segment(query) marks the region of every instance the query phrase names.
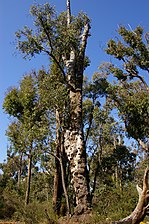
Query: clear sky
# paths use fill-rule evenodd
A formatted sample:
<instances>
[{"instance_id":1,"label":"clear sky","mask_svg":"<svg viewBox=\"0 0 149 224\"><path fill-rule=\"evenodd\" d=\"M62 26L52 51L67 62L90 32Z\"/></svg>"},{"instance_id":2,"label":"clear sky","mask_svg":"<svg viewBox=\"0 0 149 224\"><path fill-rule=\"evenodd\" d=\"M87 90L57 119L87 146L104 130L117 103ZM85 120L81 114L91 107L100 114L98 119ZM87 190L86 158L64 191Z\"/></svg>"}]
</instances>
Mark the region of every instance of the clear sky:
<instances>
[{"instance_id":1,"label":"clear sky","mask_svg":"<svg viewBox=\"0 0 149 224\"><path fill-rule=\"evenodd\" d=\"M2 111L2 104L6 93L9 87L18 85L23 75L34 69L38 70L43 65L48 67L48 58L41 56L36 57L30 61L24 60L20 54L15 50L15 32L19 29L23 28L24 25L32 26L32 19L29 13L29 7L35 3L41 3L49 2L50 4L55 6L58 13L65 10L66 0L0 0L0 162L6 159L7 139L5 134L9 121L8 116ZM116 36L116 30L118 29L118 25L123 25L128 27L128 23L133 29L138 25L143 26L146 31L149 31L149 0L127 0L123 1L117 0L71 0L72 14L77 14L77 12L82 11L86 12L92 21L91 36L89 39L87 49L87 54L91 60L91 66L87 70L85 74L91 76L96 71L101 62L110 60L109 56L104 53L104 49L107 41L111 38Z\"/></svg>"}]
</instances>

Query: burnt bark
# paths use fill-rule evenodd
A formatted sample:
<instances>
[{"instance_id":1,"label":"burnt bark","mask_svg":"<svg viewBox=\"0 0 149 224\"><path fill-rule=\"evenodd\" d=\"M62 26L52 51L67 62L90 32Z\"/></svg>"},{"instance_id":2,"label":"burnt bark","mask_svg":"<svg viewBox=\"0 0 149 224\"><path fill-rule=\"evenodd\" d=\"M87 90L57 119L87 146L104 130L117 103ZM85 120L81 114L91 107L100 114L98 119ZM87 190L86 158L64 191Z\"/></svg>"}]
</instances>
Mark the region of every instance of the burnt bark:
<instances>
[{"instance_id":1,"label":"burnt bark","mask_svg":"<svg viewBox=\"0 0 149 224\"><path fill-rule=\"evenodd\" d=\"M133 212L127 217L121 220L113 222L113 224L138 224L142 221L143 221L146 215L148 215L149 207L149 197L148 180L149 166L148 166L145 171L143 181L143 189L141 189L137 184L137 189L139 196L138 204L137 205Z\"/></svg>"},{"instance_id":2,"label":"burnt bark","mask_svg":"<svg viewBox=\"0 0 149 224\"><path fill-rule=\"evenodd\" d=\"M69 90L70 121L64 135L64 144L65 150L68 160L70 164L71 178L71 182L73 186L74 190L76 203L75 212L77 214L81 214L89 210L89 192L86 162L86 151L84 141L83 131L82 108L82 95L83 75L84 69L85 51L90 27L88 23L84 25L84 30L82 34L82 37L79 49L77 51L73 47L70 49L69 60L63 57L64 62L67 70L67 78ZM69 25L71 22L70 17L71 19L70 11L71 13L70 6L70 2L71 1L67 0L67 27L69 30Z\"/></svg>"}]
</instances>

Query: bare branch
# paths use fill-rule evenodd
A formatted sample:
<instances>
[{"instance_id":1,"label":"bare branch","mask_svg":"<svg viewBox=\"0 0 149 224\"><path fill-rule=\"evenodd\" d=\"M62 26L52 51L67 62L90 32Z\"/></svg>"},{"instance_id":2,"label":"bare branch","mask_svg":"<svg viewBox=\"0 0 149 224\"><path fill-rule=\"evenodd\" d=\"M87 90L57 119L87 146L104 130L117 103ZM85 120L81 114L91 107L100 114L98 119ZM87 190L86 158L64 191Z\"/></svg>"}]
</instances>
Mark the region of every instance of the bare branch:
<instances>
[{"instance_id":1,"label":"bare branch","mask_svg":"<svg viewBox=\"0 0 149 224\"><path fill-rule=\"evenodd\" d=\"M143 181L143 191L147 192L148 188L148 176L149 170L149 166L148 166L145 171Z\"/></svg>"},{"instance_id":2,"label":"bare branch","mask_svg":"<svg viewBox=\"0 0 149 224\"><path fill-rule=\"evenodd\" d=\"M137 183L136 187L139 195L139 199L140 198L142 193L142 190L138 185Z\"/></svg>"},{"instance_id":3,"label":"bare branch","mask_svg":"<svg viewBox=\"0 0 149 224\"><path fill-rule=\"evenodd\" d=\"M142 140L138 139L138 142L141 147L145 150L148 151L149 150L149 146L148 148L147 144L145 144Z\"/></svg>"},{"instance_id":4,"label":"bare branch","mask_svg":"<svg viewBox=\"0 0 149 224\"><path fill-rule=\"evenodd\" d=\"M71 13L70 0L67 0L67 26L68 28L71 22Z\"/></svg>"},{"instance_id":5,"label":"bare branch","mask_svg":"<svg viewBox=\"0 0 149 224\"><path fill-rule=\"evenodd\" d=\"M80 56L84 56L84 54L86 47L87 43L87 39L89 35L90 26L88 22L84 27L84 31L82 35L82 43L80 49Z\"/></svg>"},{"instance_id":6,"label":"bare branch","mask_svg":"<svg viewBox=\"0 0 149 224\"><path fill-rule=\"evenodd\" d=\"M60 63L56 58L53 53L53 48L51 39L48 31L45 26L43 20L42 22L42 18L39 18L41 24L43 28L49 42L50 48L51 48L51 52L50 52L47 50L43 48L41 49L45 52L52 58L59 68L63 75L64 81L66 81L66 76L64 71L60 64Z\"/></svg>"}]
</instances>

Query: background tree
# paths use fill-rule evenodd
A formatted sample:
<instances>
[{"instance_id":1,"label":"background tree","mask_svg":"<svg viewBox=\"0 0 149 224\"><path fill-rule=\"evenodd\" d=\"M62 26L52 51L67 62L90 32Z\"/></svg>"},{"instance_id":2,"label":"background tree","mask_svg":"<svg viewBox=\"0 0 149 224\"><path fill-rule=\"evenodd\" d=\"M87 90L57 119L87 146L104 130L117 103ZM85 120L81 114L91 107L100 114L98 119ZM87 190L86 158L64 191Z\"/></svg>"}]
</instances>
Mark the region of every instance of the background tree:
<instances>
[{"instance_id":1,"label":"background tree","mask_svg":"<svg viewBox=\"0 0 149 224\"><path fill-rule=\"evenodd\" d=\"M108 43L107 53L112 55L122 63L117 68L114 64L109 64L106 67L107 74L112 73L118 80L118 84L113 85L109 85L108 92L109 92L109 96L112 101L114 105L119 111L119 115L125 123L126 130L129 137L133 137L135 139L139 142L147 143L148 139L148 132L149 134L148 125L149 120L148 117L148 105L149 101L148 94L148 85L143 76L144 75L149 72L149 65L148 38L148 34L144 35L143 28L138 27L134 30L129 31L124 27L120 27L118 31L120 35L121 39L115 40L111 39ZM148 204L148 198L146 202L146 196L148 187L147 181L148 177L148 167L144 173L143 189L138 189L139 197L139 201L135 209L131 214L131 215L116 223L140 223L144 218L147 213L146 203ZM148 150L146 146L145 148Z\"/></svg>"},{"instance_id":2,"label":"background tree","mask_svg":"<svg viewBox=\"0 0 149 224\"><path fill-rule=\"evenodd\" d=\"M20 163L22 163L23 157L27 157L28 162L27 171L28 169L25 201L25 205L29 203L29 199L31 179L31 172L33 164L36 164L40 156L41 151L43 147L41 149L42 142L47 138L48 132L48 120L46 116L45 111L40 102L39 96L35 85L35 81L32 75L28 75L23 78L18 89L16 88L12 89L6 96L3 106L5 110L9 115L13 116L17 120L11 124L8 129L7 134L9 138L10 142L13 147L14 151L13 157L20 156ZM18 182L20 177L20 175L18 172ZM19 171L21 171L22 167L19 167Z\"/></svg>"},{"instance_id":3,"label":"background tree","mask_svg":"<svg viewBox=\"0 0 149 224\"><path fill-rule=\"evenodd\" d=\"M124 121L129 135L135 138L136 140L148 138L148 85L145 79L145 75L147 75L149 71L148 56L149 58L148 47L148 35L144 33L143 28L138 27L133 31L128 30L124 27L120 27L118 31L120 35L122 40L119 39L118 41L110 40L108 43L107 53L112 55L119 60L122 64L118 68L111 64L109 66L109 70L114 76L118 78L119 82L118 85L113 86L113 89L111 89L111 94L113 90L113 98L116 105L119 110L122 117ZM137 123L135 122L137 117ZM112 94L109 95L112 96Z\"/></svg>"}]
</instances>

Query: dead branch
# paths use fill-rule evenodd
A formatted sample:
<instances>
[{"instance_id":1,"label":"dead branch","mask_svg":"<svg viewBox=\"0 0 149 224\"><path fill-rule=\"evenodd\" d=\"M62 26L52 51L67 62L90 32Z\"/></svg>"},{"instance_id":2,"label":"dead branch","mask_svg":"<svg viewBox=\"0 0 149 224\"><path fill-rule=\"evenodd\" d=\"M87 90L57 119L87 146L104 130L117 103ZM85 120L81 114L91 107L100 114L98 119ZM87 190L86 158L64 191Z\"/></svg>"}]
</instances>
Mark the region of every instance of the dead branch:
<instances>
[{"instance_id":1,"label":"dead branch","mask_svg":"<svg viewBox=\"0 0 149 224\"><path fill-rule=\"evenodd\" d=\"M146 215L148 215L149 207L149 197L148 193L149 191L148 186L148 182L149 166L145 169L143 180L143 186L142 190L137 184L137 189L139 196L138 204L137 205L133 212L127 217L121 220L113 222L113 224L138 224L142 221L143 221Z\"/></svg>"}]
</instances>

